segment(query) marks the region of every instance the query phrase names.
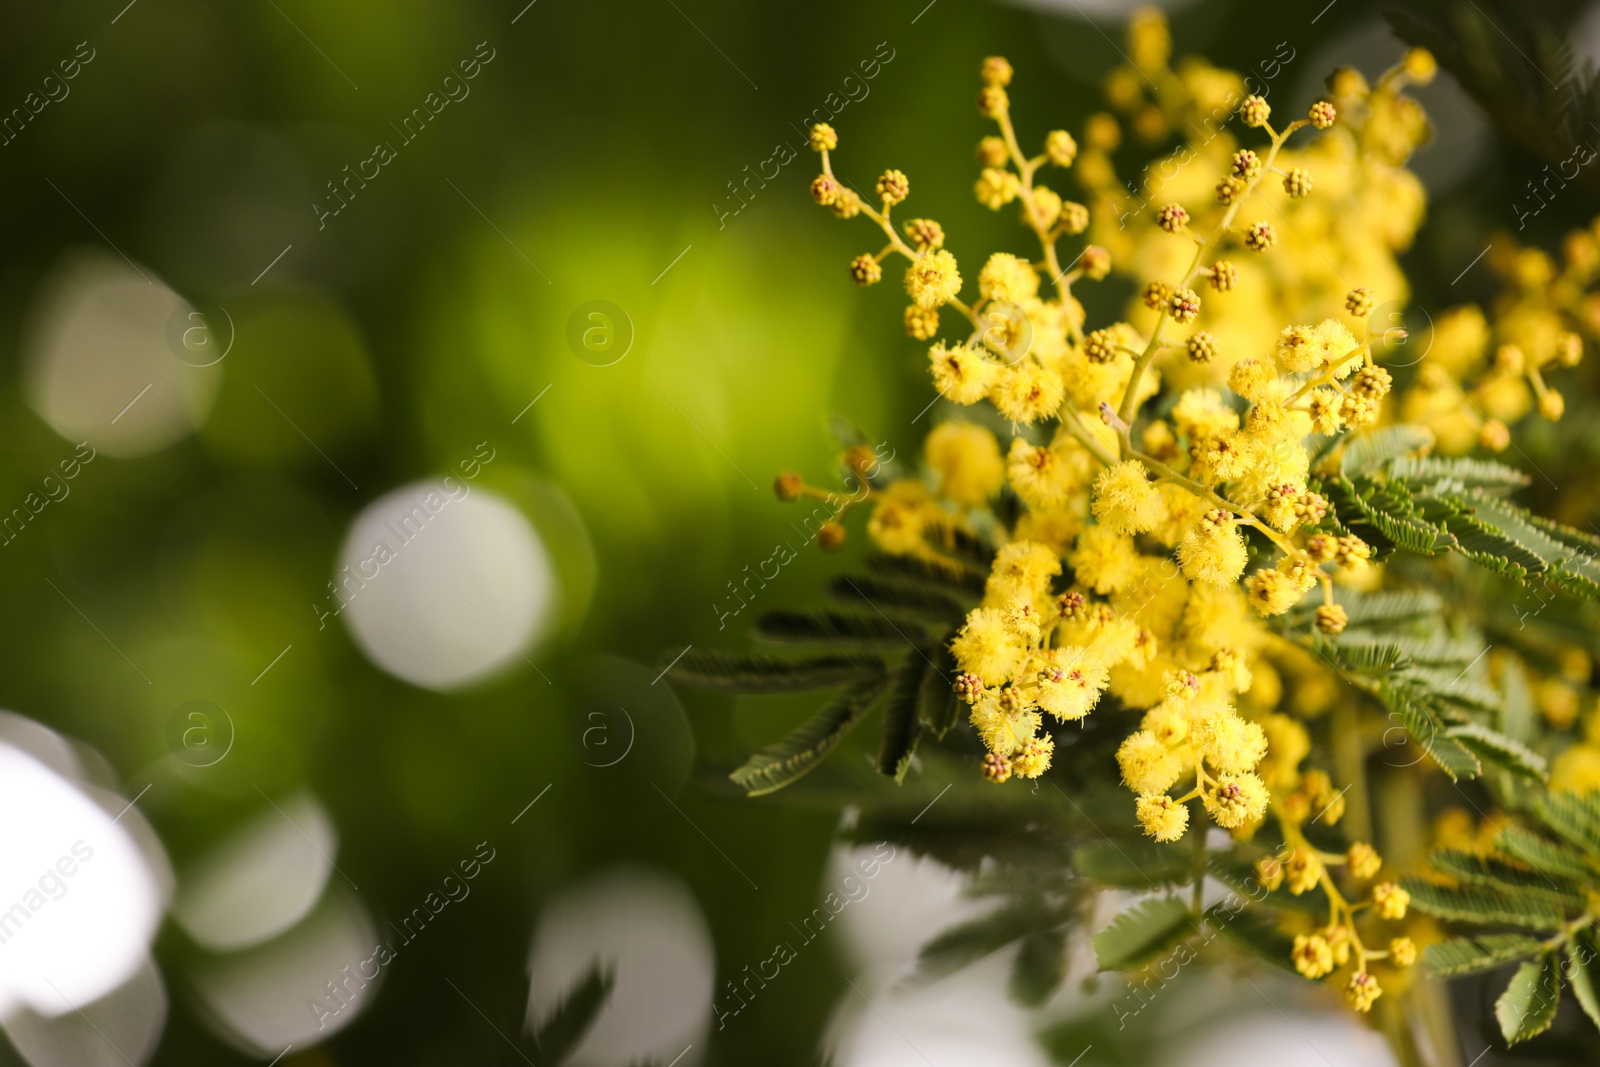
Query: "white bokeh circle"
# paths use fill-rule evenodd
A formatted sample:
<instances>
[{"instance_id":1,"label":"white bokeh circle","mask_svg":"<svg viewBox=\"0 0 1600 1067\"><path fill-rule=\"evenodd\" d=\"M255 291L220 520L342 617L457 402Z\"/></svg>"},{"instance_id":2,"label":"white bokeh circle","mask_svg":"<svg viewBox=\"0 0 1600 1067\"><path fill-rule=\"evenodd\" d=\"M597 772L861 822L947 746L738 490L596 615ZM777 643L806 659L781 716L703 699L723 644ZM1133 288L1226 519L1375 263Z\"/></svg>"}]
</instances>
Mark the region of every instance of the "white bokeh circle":
<instances>
[{"instance_id":1,"label":"white bokeh circle","mask_svg":"<svg viewBox=\"0 0 1600 1067\"><path fill-rule=\"evenodd\" d=\"M422 687L445 690L473 683L510 664L531 663L526 655L554 614L558 589L550 555L526 516L502 498L467 481L450 477L404 485L368 505L355 520L345 540L323 610L337 612L366 656L388 673Z\"/></svg>"},{"instance_id":2,"label":"white bokeh circle","mask_svg":"<svg viewBox=\"0 0 1600 1067\"><path fill-rule=\"evenodd\" d=\"M50 272L34 297L23 349L23 388L28 403L60 436L118 457L140 456L163 449L194 432L209 413L221 384L222 366L195 367L177 357L169 344L168 322L189 305L177 293L129 263L100 251L69 252Z\"/></svg>"},{"instance_id":3,"label":"white bokeh circle","mask_svg":"<svg viewBox=\"0 0 1600 1067\"><path fill-rule=\"evenodd\" d=\"M306 919L274 939L243 951L215 957L197 966L195 989L208 1024L220 1037L263 1060L282 1053L287 1045L306 1047L322 1042L355 1021L375 998L383 977L374 955L380 933L360 898L336 882Z\"/></svg>"},{"instance_id":4,"label":"white bokeh circle","mask_svg":"<svg viewBox=\"0 0 1600 1067\"><path fill-rule=\"evenodd\" d=\"M257 818L236 831L185 870L172 906L173 919L201 946L215 952L234 951L258 945L298 924L320 900L334 868L332 857L338 851L338 834L331 817L313 795L303 792L263 810Z\"/></svg>"},{"instance_id":5,"label":"white bokeh circle","mask_svg":"<svg viewBox=\"0 0 1600 1067\"><path fill-rule=\"evenodd\" d=\"M574 1067L594 1067L646 1061L665 1063L681 1055L681 1067L697 1064L711 1018L712 989L716 964L709 929L695 896L680 880L664 872L624 866L571 885L546 904L537 929L529 964L531 983L526 1026L533 1033L547 1021L594 966L610 972L615 980L612 992L567 1061Z\"/></svg>"},{"instance_id":6,"label":"white bokeh circle","mask_svg":"<svg viewBox=\"0 0 1600 1067\"><path fill-rule=\"evenodd\" d=\"M132 834L81 788L19 749L0 744L0 878L0 1018L21 1007L48 1018L71 1013L124 985L144 966L164 908L162 881Z\"/></svg>"}]
</instances>

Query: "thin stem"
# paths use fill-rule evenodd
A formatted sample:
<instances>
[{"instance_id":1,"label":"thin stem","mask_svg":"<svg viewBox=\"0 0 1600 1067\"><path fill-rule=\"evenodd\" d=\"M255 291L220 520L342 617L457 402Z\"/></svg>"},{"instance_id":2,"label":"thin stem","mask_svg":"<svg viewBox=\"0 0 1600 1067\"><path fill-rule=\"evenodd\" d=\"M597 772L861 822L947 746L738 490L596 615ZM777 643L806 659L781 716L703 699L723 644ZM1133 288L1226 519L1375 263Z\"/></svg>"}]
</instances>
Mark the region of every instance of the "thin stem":
<instances>
[{"instance_id":1,"label":"thin stem","mask_svg":"<svg viewBox=\"0 0 1600 1067\"><path fill-rule=\"evenodd\" d=\"M1079 422L1084 416L1069 402L1060 409L1068 413L1070 420L1061 420L1062 427L1099 461L1107 467L1114 465L1118 460L1106 451Z\"/></svg>"},{"instance_id":2,"label":"thin stem","mask_svg":"<svg viewBox=\"0 0 1600 1067\"><path fill-rule=\"evenodd\" d=\"M1062 272L1055 246L1055 237L1039 221L1032 180L1044 157L1028 159L1023 156L1007 109L1000 112L997 119L1013 163L1017 169L1021 180L1020 195L1026 210L1027 222L1039 238L1052 284L1057 290L1058 304L1064 307L1068 288L1062 285Z\"/></svg>"},{"instance_id":3,"label":"thin stem","mask_svg":"<svg viewBox=\"0 0 1600 1067\"><path fill-rule=\"evenodd\" d=\"M1299 551L1294 545L1258 517L1251 509L1230 501L1201 483L1181 474L1150 456L1131 448L1127 454L1143 463L1159 477L1172 482L1232 513L1240 515L1243 521L1259 530L1287 555L1292 556Z\"/></svg>"},{"instance_id":4,"label":"thin stem","mask_svg":"<svg viewBox=\"0 0 1600 1067\"><path fill-rule=\"evenodd\" d=\"M1203 260L1228 230L1238 212L1257 188L1262 178L1269 173L1279 151L1288 135L1305 123L1301 121L1292 124L1281 134L1273 133L1271 146L1256 175L1248 180L1244 192L1230 205L1217 226L1198 246L1190 266L1177 288L1187 288L1197 276ZM1131 428L1135 398L1144 372L1160 348L1162 341L1162 332L1168 317L1166 309L1161 308L1149 341L1136 362L1117 413L1120 419ZM1132 452L1130 429L1125 429L1120 432L1123 454Z\"/></svg>"}]
</instances>

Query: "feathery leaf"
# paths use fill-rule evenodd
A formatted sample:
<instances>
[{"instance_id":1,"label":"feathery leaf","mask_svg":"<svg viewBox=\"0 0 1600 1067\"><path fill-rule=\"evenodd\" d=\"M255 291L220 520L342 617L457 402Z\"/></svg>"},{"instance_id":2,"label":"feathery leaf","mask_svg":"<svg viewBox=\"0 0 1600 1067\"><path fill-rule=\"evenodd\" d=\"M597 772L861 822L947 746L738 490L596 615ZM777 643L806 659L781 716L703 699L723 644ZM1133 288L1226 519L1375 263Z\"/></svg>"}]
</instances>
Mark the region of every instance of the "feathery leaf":
<instances>
[{"instance_id":1,"label":"feathery leaf","mask_svg":"<svg viewBox=\"0 0 1600 1067\"><path fill-rule=\"evenodd\" d=\"M887 684L887 680L881 673L847 689L800 726L778 742L761 750L730 775L731 779L751 796L763 795L781 789L815 768L838 743L860 722Z\"/></svg>"}]
</instances>

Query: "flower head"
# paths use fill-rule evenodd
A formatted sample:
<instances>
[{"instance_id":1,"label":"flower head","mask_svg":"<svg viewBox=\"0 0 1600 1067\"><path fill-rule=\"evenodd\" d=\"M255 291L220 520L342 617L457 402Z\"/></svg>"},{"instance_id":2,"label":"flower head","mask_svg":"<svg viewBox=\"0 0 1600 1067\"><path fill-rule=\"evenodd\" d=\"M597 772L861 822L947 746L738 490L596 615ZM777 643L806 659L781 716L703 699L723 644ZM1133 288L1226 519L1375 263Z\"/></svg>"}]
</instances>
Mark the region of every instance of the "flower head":
<instances>
[{"instance_id":1,"label":"flower head","mask_svg":"<svg viewBox=\"0 0 1600 1067\"><path fill-rule=\"evenodd\" d=\"M980 294L986 299L1016 303L1033 298L1037 294L1040 282L1038 274L1030 264L1016 256L1005 253L996 253L990 257L979 274L978 283Z\"/></svg>"},{"instance_id":2,"label":"flower head","mask_svg":"<svg viewBox=\"0 0 1600 1067\"><path fill-rule=\"evenodd\" d=\"M1093 511L1100 522L1122 532L1133 533L1149 531L1164 519L1167 511L1165 502L1151 481L1148 469L1139 460L1125 460L1105 469L1095 480Z\"/></svg>"},{"instance_id":3,"label":"flower head","mask_svg":"<svg viewBox=\"0 0 1600 1067\"><path fill-rule=\"evenodd\" d=\"M1319 935L1298 935L1294 938L1292 958L1296 971L1308 979L1318 979L1332 972L1334 968L1333 952L1327 940Z\"/></svg>"},{"instance_id":4,"label":"flower head","mask_svg":"<svg viewBox=\"0 0 1600 1067\"><path fill-rule=\"evenodd\" d=\"M1152 734L1142 730L1128 736L1118 749L1117 756L1124 784L1137 793L1144 795L1163 793L1175 783L1182 772L1182 765L1176 753Z\"/></svg>"},{"instance_id":5,"label":"flower head","mask_svg":"<svg viewBox=\"0 0 1600 1067\"><path fill-rule=\"evenodd\" d=\"M1136 802L1136 816L1146 834L1160 841L1169 842L1180 840L1187 829L1189 814L1188 807L1163 794L1152 796L1141 796Z\"/></svg>"},{"instance_id":6,"label":"flower head","mask_svg":"<svg viewBox=\"0 0 1600 1067\"><path fill-rule=\"evenodd\" d=\"M1406 890L1392 883L1382 883L1373 887L1372 898L1376 910L1381 918L1392 920L1404 919L1409 908L1410 895Z\"/></svg>"},{"instance_id":7,"label":"flower head","mask_svg":"<svg viewBox=\"0 0 1600 1067\"><path fill-rule=\"evenodd\" d=\"M1270 114L1270 108L1265 99L1255 94L1246 98L1239 108L1239 116L1245 125L1251 127L1261 127L1267 124Z\"/></svg>"},{"instance_id":8,"label":"flower head","mask_svg":"<svg viewBox=\"0 0 1600 1067\"><path fill-rule=\"evenodd\" d=\"M1345 989L1345 998L1352 1008L1361 1013L1369 1012L1374 1002L1382 995L1383 991L1374 977L1366 971L1357 971L1349 980Z\"/></svg>"},{"instance_id":9,"label":"flower head","mask_svg":"<svg viewBox=\"0 0 1600 1067\"><path fill-rule=\"evenodd\" d=\"M951 643L951 653L963 671L974 675L987 686L1000 685L1009 679L1021 663L1025 650L1013 634L1000 609L978 608L969 613L966 622Z\"/></svg>"},{"instance_id":10,"label":"flower head","mask_svg":"<svg viewBox=\"0 0 1600 1067\"><path fill-rule=\"evenodd\" d=\"M886 171L878 178L875 188L886 207L905 201L909 191L909 182L907 176L900 170L891 169Z\"/></svg>"},{"instance_id":11,"label":"flower head","mask_svg":"<svg viewBox=\"0 0 1600 1067\"><path fill-rule=\"evenodd\" d=\"M977 350L961 344L950 346L940 343L930 349L929 358L935 386L941 396L958 404L972 404L986 396L992 388L999 366Z\"/></svg>"},{"instance_id":12,"label":"flower head","mask_svg":"<svg viewBox=\"0 0 1600 1067\"><path fill-rule=\"evenodd\" d=\"M1077 156L1078 148L1077 143L1066 130L1054 130L1047 135L1045 143L1045 155L1054 166L1065 168L1071 166Z\"/></svg>"},{"instance_id":13,"label":"flower head","mask_svg":"<svg viewBox=\"0 0 1600 1067\"><path fill-rule=\"evenodd\" d=\"M962 282L954 255L945 250L937 249L924 254L907 269L905 280L906 291L919 306L926 308L938 307L955 298L960 290Z\"/></svg>"},{"instance_id":14,"label":"flower head","mask_svg":"<svg viewBox=\"0 0 1600 1067\"><path fill-rule=\"evenodd\" d=\"M1184 574L1192 580L1213 585L1229 585L1238 580L1248 558L1245 544L1232 515L1219 509L1209 512L1193 525L1179 546L1179 560Z\"/></svg>"}]
</instances>

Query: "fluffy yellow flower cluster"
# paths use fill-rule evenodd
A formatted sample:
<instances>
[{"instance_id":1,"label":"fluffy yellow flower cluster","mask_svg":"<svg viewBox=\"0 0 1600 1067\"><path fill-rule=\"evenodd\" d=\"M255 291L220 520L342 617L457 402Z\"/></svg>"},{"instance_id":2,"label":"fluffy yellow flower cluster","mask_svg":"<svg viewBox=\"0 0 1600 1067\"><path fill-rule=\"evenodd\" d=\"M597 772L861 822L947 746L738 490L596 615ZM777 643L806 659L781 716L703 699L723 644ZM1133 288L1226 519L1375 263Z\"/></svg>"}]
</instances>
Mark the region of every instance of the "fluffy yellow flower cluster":
<instances>
[{"instance_id":1,"label":"fluffy yellow flower cluster","mask_svg":"<svg viewBox=\"0 0 1600 1067\"><path fill-rule=\"evenodd\" d=\"M988 398L1013 434L1003 459L993 432L977 423L947 422L930 436L926 457L939 482L938 497L920 483L892 487L879 499L870 531L891 552L928 554L927 529L985 506L1006 484L1025 507L998 556L986 596L952 645L975 726L991 752L982 770L993 781L1042 774L1054 748L1041 716L1081 719L1107 688L1128 705L1183 724L1136 734L1125 748L1124 777L1141 795L1140 817L1149 833L1170 841L1182 835L1188 809L1164 794L1182 772L1196 775L1193 791L1220 825L1237 828L1260 821L1268 800L1267 787L1250 773L1267 747L1260 728L1238 716L1230 701L1250 684L1249 660L1267 636L1249 614L1280 615L1320 583L1326 600L1317 625L1333 633L1344 627L1324 564L1352 571L1365 567L1371 551L1355 536L1300 532L1323 519L1328 504L1307 486L1311 460L1306 440L1374 422L1391 383L1370 342L1337 317L1279 328L1262 358L1219 360L1218 333L1205 328L1168 342L1166 325L1195 325L1207 312L1192 286L1204 279L1220 294L1241 286L1239 268L1214 255L1230 244L1262 252L1278 241L1271 222L1237 223L1297 130L1333 128L1337 109L1325 101L1277 131L1265 100L1252 96L1237 105L1241 119L1270 138L1262 153L1242 148L1228 155L1216 212L1203 236L1189 210L1172 203L1154 215L1152 240L1190 246L1189 263L1177 282L1151 281L1140 299L1156 318L1144 328L1122 321L1088 332L1071 284L1110 272L1110 253L1089 245L1068 270L1059 266L1058 241L1086 230L1089 212L1036 181L1043 166L1068 167L1080 158L1077 140L1063 130L1049 133L1041 155L1024 157L1008 112L1009 64L994 58L984 64L980 110L997 122L999 134L982 142L978 200L994 208L1016 200L1040 243L1042 263L998 252L978 272L978 300L970 306L959 298L963 279L937 222L916 218L896 232L889 213L910 191L905 175L892 170L879 179L877 208L848 193L831 171L837 133L819 126L812 139L824 162L812 194L842 216L868 215L888 237L886 249L851 268L858 281L873 281L891 252L906 257L907 332L926 340L939 333L939 308L955 308L971 327L963 340L935 342L929 353L933 381L944 399L966 406ZM1132 425L1160 385L1154 361L1180 353L1184 363L1218 374L1246 409L1209 383L1183 389L1164 418L1147 422L1134 445ZM1364 336L1373 293L1359 286L1341 294L1342 312ZM1251 557L1251 530L1282 554L1238 586ZM1084 135L1091 152L1104 152L1116 123L1102 114ZM1284 173L1285 194L1300 202L1312 182L1304 166ZM1167 677L1190 677L1199 688L1168 693ZM1052 592L1064 560L1074 588ZM1103 195L1094 201L1102 216L1117 209ZM1047 421L1057 427L1047 438L1032 427ZM1055 291L1043 298L1041 268Z\"/></svg>"},{"instance_id":2,"label":"fluffy yellow flower cluster","mask_svg":"<svg viewBox=\"0 0 1600 1067\"><path fill-rule=\"evenodd\" d=\"M1146 100L1114 74L1109 94L1120 109L1142 115L1134 130L1203 129L1204 134L1145 177L1149 192L1195 194L1206 207L1170 202L1153 212L1134 211L1109 159L1122 131L1112 114L1092 115L1080 140L1062 129L1047 133L1039 155L1024 154L1008 109L1012 67L999 57L984 62L978 107L999 129L980 143L977 200L995 210L1013 202L1040 245L1039 261L996 252L978 272L976 301L962 301L962 275L939 223L920 217L895 230L890 212L910 191L902 172L884 173L877 207L848 192L830 168L837 133L820 127L812 139L824 162L812 194L843 218L866 214L889 239L874 266L893 253L906 257L907 333L924 341L938 337L944 307L965 319L965 336L930 346L930 374L942 398L960 406L989 400L1012 438L1006 447L982 421L947 421L931 434L925 455L935 483L901 482L879 494L869 531L888 552L935 556L928 532L977 521L1004 540L986 594L951 647L963 674L956 684L990 753L982 771L993 781L1035 776L1048 767L1054 743L1042 718L1081 719L1105 692L1153 717L1122 748L1124 778L1140 796L1140 820L1151 835L1175 841L1187 823L1186 800L1200 798L1217 824L1242 830L1261 821L1270 791L1252 772L1267 747L1261 727L1236 711L1271 638L1257 619L1285 613L1318 585L1324 592L1315 625L1336 634L1347 620L1332 596L1333 574L1359 575L1372 555L1360 538L1317 529L1329 505L1309 487L1314 443L1378 421L1392 378L1377 361L1397 335L1369 332L1375 289L1347 283L1346 267L1376 278L1397 299L1405 288L1393 256L1409 242L1421 213L1420 186L1399 166L1428 129L1402 87L1427 66L1418 52L1370 88L1350 71L1331 79L1332 94L1360 118L1353 127L1336 125L1340 107L1326 100L1278 130L1265 99L1242 96L1239 77L1195 61L1170 71L1164 21L1148 12L1135 18L1130 44L1141 82L1161 89ZM1126 320L1089 330L1072 285L1105 277L1116 269L1144 282ZM1069 201L1039 180L1046 167L1075 170L1088 204ZM986 506L1007 489L1023 506L1009 529L997 527ZM1232 115L1267 138L1259 149L1241 146L1215 119ZM1097 236L1063 269L1058 243L1076 235ZM1162 418L1140 419L1165 377L1171 387ZM1304 150L1287 147L1301 129L1327 132ZM1166 795L1181 774L1195 782L1182 799ZM1278 555L1241 582L1255 553ZM1248 701L1257 718L1273 703ZM1195 681L1170 693L1172 677Z\"/></svg>"},{"instance_id":3,"label":"fluffy yellow flower cluster","mask_svg":"<svg viewBox=\"0 0 1600 1067\"><path fill-rule=\"evenodd\" d=\"M1424 214L1422 186L1404 165L1431 130L1407 88L1433 79L1434 58L1417 48L1372 83L1348 68L1330 76L1327 97L1286 122L1236 74L1192 58L1175 65L1165 18L1148 9L1133 16L1125 65L1106 82L1111 108L1025 152L1010 113L1011 64L996 56L983 62L977 108L996 128L979 142L975 199L991 211L1013 207L1039 244L1036 256L997 251L965 275L936 220L890 218L911 193L905 173L885 170L870 204L833 175L837 132L817 126L811 140L823 161L812 195L841 218L866 216L888 241L849 266L856 283L878 283L891 255L906 259L904 329L926 348L941 419L926 441L924 476L873 487L869 535L909 573L958 573L978 548L995 550L981 598L950 639L955 689L982 744L981 775L995 784L1046 773L1065 724L1126 710L1140 716L1137 729L1115 728L1117 766L1143 833L1163 843L1184 839L1197 806L1252 859L1260 886L1294 896L1322 892L1329 914L1315 924L1281 908L1296 970L1311 981L1338 974L1347 1002L1360 1013L1406 987L1428 925L1406 926L1411 899L1370 843L1323 852L1346 808L1345 790L1307 762L1312 740L1302 721L1331 710L1331 758L1351 787L1356 836L1375 832L1362 782L1370 735L1325 663L1342 662L1383 705L1408 696L1371 680L1407 654L1405 645L1372 642L1374 620L1422 594L1385 587L1374 550L1420 553L1472 537L1481 496L1410 490L1419 470L1482 471L1489 482L1517 479L1505 465L1399 458L1425 431L1382 427L1398 418L1430 427L1442 452L1507 448L1509 424L1534 411L1555 420L1564 406L1548 376L1580 361L1585 336L1600 336L1600 226L1569 236L1560 268L1540 251L1514 249L1488 259L1509 285L1489 316L1470 306L1441 315L1415 338L1397 324L1409 290L1398 264ZM1542 778L1542 757L1517 740L1484 742L1491 731L1434 690L1422 668L1406 663L1394 675L1430 701L1423 744L1451 776L1493 762ZM1577 644L1551 651L1559 671L1496 651L1485 670L1527 674L1537 707L1557 729L1573 726L1593 661ZM1585 718L1586 741L1555 760L1553 790L1600 789L1600 709ZM1588 537L1564 527L1546 557L1526 550L1552 587L1585 589ZM1073 287L1118 275L1132 284L1128 305L1092 323ZM1130 183L1112 161L1125 136L1162 146L1185 139ZM1490 550L1485 567L1520 579L1520 566ZM1434 896L1408 881L1421 910L1441 914ZM1460 735L1458 750L1440 757L1431 740ZM1352 653L1387 662L1361 668Z\"/></svg>"},{"instance_id":4,"label":"fluffy yellow flower cluster","mask_svg":"<svg viewBox=\"0 0 1600 1067\"><path fill-rule=\"evenodd\" d=\"M1262 725L1244 720L1226 700L1232 691L1225 663L1201 675L1173 671L1167 678L1167 697L1145 713L1140 729L1124 740L1117 753L1124 783L1138 794L1136 814L1146 833L1164 842L1181 839L1188 825L1187 801L1199 798L1216 825L1233 830L1260 821L1268 808L1268 786L1254 771L1266 754L1269 742ZM1167 795L1173 785L1192 774L1196 786L1178 799Z\"/></svg>"}]
</instances>

